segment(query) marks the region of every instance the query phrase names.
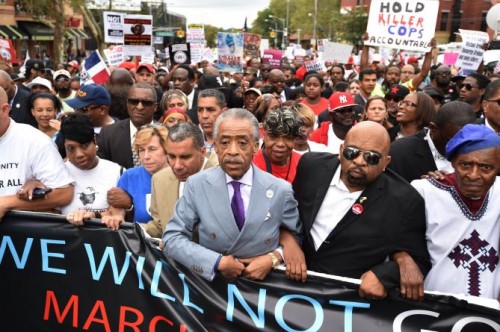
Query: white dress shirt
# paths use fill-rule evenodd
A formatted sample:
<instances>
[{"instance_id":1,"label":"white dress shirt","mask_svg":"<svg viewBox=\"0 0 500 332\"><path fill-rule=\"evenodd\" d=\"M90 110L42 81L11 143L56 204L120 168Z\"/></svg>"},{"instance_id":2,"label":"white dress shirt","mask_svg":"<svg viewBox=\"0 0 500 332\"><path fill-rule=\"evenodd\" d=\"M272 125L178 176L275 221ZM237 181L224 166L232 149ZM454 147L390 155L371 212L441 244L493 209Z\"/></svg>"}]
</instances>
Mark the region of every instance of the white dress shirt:
<instances>
[{"instance_id":1,"label":"white dress shirt","mask_svg":"<svg viewBox=\"0 0 500 332\"><path fill-rule=\"evenodd\" d=\"M437 170L441 170L445 171L449 173L453 173L454 171L453 166L452 168L451 162L448 161L445 156L442 156L436 148L430 136L430 130L426 130L427 132L425 137L424 138L427 142L431 150L432 155L437 167Z\"/></svg>"},{"instance_id":2,"label":"white dress shirt","mask_svg":"<svg viewBox=\"0 0 500 332\"><path fill-rule=\"evenodd\" d=\"M244 206L245 216L246 217L250 200L251 191L253 182L253 166L251 166L247 172L243 176L240 180L237 180L239 182L241 183L240 190ZM230 182L235 181L234 179L229 176L229 175L225 174L228 191L229 199L230 203L234 194L234 188Z\"/></svg>"},{"instance_id":3,"label":"white dress shirt","mask_svg":"<svg viewBox=\"0 0 500 332\"><path fill-rule=\"evenodd\" d=\"M314 242L315 249L318 250L321 245L332 231L342 219L359 197L363 191L350 192L346 186L340 178L341 165L339 165L333 177L327 192L313 224L310 232Z\"/></svg>"}]
</instances>

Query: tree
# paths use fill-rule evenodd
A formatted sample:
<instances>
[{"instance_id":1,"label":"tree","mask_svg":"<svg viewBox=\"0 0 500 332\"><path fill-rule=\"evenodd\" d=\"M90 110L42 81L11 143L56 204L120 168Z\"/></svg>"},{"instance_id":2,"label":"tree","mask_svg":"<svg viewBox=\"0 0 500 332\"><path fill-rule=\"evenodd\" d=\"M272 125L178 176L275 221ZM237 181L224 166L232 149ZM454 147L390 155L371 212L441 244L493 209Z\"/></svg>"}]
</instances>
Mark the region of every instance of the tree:
<instances>
[{"instance_id":1,"label":"tree","mask_svg":"<svg viewBox=\"0 0 500 332\"><path fill-rule=\"evenodd\" d=\"M34 19L49 26L54 30L53 51L53 55L54 65L56 66L64 61L64 37L66 32L65 19L64 13L66 4L74 7L79 6L83 7L84 1L85 0L22 0L19 3L26 8L27 12L32 14Z\"/></svg>"},{"instance_id":2,"label":"tree","mask_svg":"<svg viewBox=\"0 0 500 332\"><path fill-rule=\"evenodd\" d=\"M211 48L215 48L217 45L217 33L222 30L221 29L217 27L210 25L205 25L204 28L205 35L205 39L207 43L207 47Z\"/></svg>"}]
</instances>

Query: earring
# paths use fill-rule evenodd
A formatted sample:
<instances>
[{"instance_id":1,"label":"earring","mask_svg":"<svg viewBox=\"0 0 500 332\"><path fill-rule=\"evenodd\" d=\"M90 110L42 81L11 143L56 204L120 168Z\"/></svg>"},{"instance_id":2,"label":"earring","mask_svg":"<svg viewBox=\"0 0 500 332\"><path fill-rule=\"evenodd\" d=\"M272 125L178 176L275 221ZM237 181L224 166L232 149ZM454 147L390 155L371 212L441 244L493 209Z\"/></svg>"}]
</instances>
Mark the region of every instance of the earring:
<instances>
[{"instance_id":1,"label":"earring","mask_svg":"<svg viewBox=\"0 0 500 332\"><path fill-rule=\"evenodd\" d=\"M97 144L96 146L96 151L98 151L99 150L99 146Z\"/></svg>"}]
</instances>

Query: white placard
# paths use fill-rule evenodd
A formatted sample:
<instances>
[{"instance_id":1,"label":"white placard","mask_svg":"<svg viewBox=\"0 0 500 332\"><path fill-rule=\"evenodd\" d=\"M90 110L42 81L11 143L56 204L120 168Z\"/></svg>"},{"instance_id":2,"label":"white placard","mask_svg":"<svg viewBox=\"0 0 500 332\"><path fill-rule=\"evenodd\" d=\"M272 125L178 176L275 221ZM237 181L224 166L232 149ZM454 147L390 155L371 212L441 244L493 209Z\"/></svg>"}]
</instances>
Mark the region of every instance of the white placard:
<instances>
[{"instance_id":1,"label":"white placard","mask_svg":"<svg viewBox=\"0 0 500 332\"><path fill-rule=\"evenodd\" d=\"M482 45L489 41L489 35L485 32L459 29L460 34L462 38L462 48L457 60L455 64L458 68L469 70L477 70L483 58L484 52Z\"/></svg>"},{"instance_id":2,"label":"white placard","mask_svg":"<svg viewBox=\"0 0 500 332\"><path fill-rule=\"evenodd\" d=\"M103 12L104 28L104 33L105 43L118 44L124 44L124 16L122 13L112 12Z\"/></svg>"},{"instance_id":3,"label":"white placard","mask_svg":"<svg viewBox=\"0 0 500 332\"><path fill-rule=\"evenodd\" d=\"M332 42L327 42L324 46L323 61L337 61L340 63L347 63L352 53L353 47L352 45L336 43Z\"/></svg>"},{"instance_id":4,"label":"white placard","mask_svg":"<svg viewBox=\"0 0 500 332\"><path fill-rule=\"evenodd\" d=\"M430 41L434 36L439 7L439 0L397 0L393 1L383 0L373 0L371 3L367 29L370 39L364 42L364 45L389 47L390 48L426 52L430 50Z\"/></svg>"},{"instance_id":5,"label":"white placard","mask_svg":"<svg viewBox=\"0 0 500 332\"><path fill-rule=\"evenodd\" d=\"M310 71L317 71L315 72L321 71L325 71L327 70L325 65L323 61L319 61L318 59L314 59L314 60L305 61L305 65L307 70Z\"/></svg>"},{"instance_id":6,"label":"white placard","mask_svg":"<svg viewBox=\"0 0 500 332\"><path fill-rule=\"evenodd\" d=\"M152 37L152 15L124 15L124 52L126 56L142 56L151 53Z\"/></svg>"},{"instance_id":7,"label":"white placard","mask_svg":"<svg viewBox=\"0 0 500 332\"><path fill-rule=\"evenodd\" d=\"M108 62L108 66L112 68L117 67L120 63L124 62L124 58L123 47L122 45L117 45L103 50L105 56Z\"/></svg>"}]
</instances>

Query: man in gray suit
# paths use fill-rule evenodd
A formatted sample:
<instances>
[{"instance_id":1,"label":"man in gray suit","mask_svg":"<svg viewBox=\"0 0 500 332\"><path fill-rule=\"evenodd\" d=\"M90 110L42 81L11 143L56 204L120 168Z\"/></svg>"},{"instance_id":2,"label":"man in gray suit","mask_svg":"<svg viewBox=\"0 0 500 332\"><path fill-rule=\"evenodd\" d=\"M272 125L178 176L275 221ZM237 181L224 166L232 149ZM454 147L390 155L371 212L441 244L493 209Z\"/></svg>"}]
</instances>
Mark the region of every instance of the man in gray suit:
<instances>
[{"instance_id":1,"label":"man in gray suit","mask_svg":"<svg viewBox=\"0 0 500 332\"><path fill-rule=\"evenodd\" d=\"M252 158L258 149L259 133L258 123L251 113L242 109L230 109L219 116L214 125L215 148L219 161L220 167L215 167L190 176L186 183L183 195L176 204L173 217L168 224L163 235L164 249L166 254L208 280L212 280L219 274L226 278L234 278L241 275L251 279L260 280L265 278L269 272L284 260L278 247L281 227L288 230L298 238L301 228L297 207L291 186L286 182L252 166ZM199 243L192 242L194 227L198 225Z\"/></svg>"}]
</instances>

